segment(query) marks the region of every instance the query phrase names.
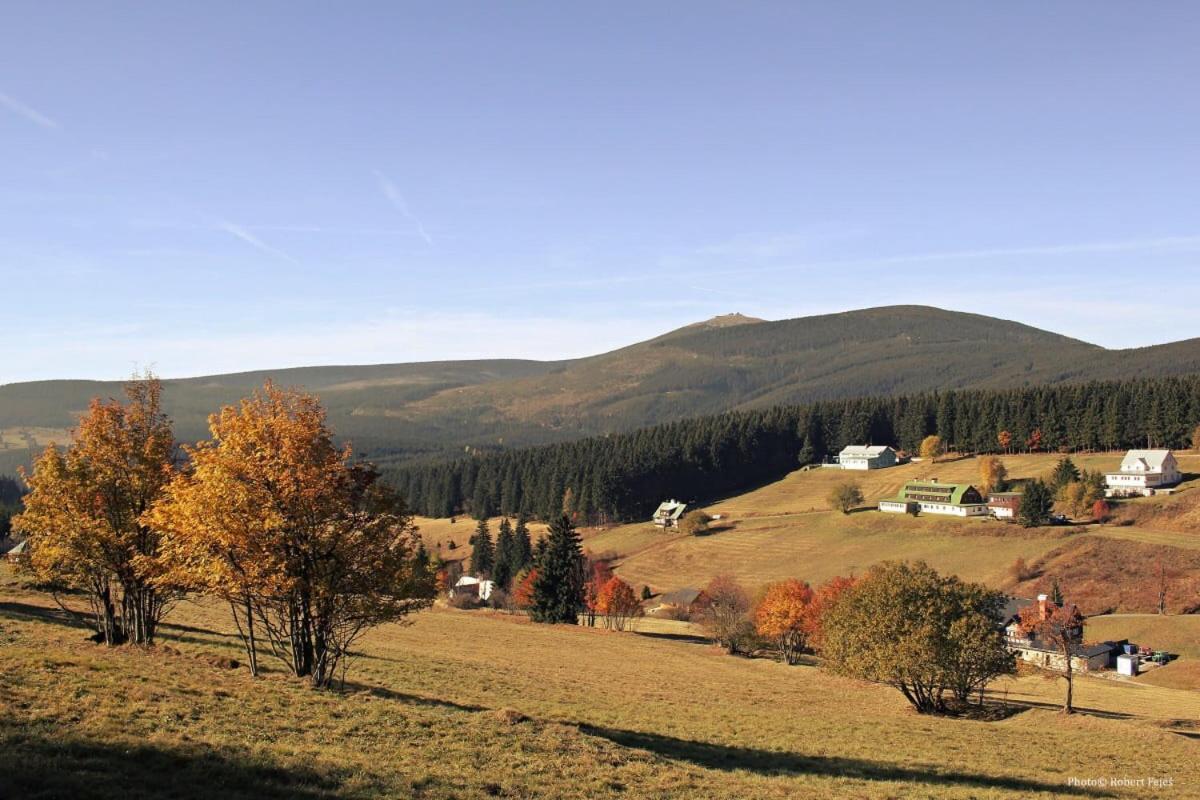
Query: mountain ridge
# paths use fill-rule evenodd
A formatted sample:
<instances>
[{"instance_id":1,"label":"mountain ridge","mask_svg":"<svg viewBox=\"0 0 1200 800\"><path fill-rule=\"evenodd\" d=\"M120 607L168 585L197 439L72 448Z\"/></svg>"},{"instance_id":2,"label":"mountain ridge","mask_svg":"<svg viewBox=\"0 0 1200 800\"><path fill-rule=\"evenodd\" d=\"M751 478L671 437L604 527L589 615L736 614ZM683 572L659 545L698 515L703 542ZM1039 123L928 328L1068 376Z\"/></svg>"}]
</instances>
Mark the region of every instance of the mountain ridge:
<instances>
[{"instance_id":1,"label":"mountain ridge","mask_svg":"<svg viewBox=\"0 0 1200 800\"><path fill-rule=\"evenodd\" d=\"M1180 374L1200 371L1200 339L1115 351L1018 322L925 306L878 307L770 322L738 314L719 315L609 352L567 360L485 359L362 365L325 365L165 379L167 406L183 442L206 436L206 415L248 393L269 377L279 384L304 388L321 396L335 430L373 458L394 459L459 452L464 448L538 444L730 410L858 396L972 387L989 388ZM0 472L27 461L30 450L62 436L92 396L119 396L120 382L61 380L0 385Z\"/></svg>"}]
</instances>

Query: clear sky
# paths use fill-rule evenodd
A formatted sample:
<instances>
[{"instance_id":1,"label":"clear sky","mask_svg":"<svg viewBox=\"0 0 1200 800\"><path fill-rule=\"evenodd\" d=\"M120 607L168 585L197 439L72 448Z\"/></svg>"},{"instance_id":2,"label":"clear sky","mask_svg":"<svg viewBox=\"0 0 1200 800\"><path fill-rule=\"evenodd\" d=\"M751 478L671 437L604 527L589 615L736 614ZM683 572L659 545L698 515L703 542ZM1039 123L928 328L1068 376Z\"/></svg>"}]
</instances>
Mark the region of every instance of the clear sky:
<instances>
[{"instance_id":1,"label":"clear sky","mask_svg":"<svg viewBox=\"0 0 1200 800\"><path fill-rule=\"evenodd\" d=\"M726 311L778 318L896 303L924 303L1011 318L1110 346L1130 346L1200 336L1200 90L1200 3L733 3L257 2L54 3L5 0L0 10L0 314L5 335L0 382L52 377L122 378L139 365L169 376L283 366L509 356L547 358L592 354Z\"/></svg>"}]
</instances>

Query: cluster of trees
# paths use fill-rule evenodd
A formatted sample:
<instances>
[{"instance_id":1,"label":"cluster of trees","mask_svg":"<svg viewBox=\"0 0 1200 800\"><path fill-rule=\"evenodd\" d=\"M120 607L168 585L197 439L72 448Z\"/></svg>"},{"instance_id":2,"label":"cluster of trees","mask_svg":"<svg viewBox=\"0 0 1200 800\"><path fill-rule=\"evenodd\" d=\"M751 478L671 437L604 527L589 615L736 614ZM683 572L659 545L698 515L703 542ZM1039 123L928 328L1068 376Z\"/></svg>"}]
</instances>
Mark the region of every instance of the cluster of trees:
<instances>
[{"instance_id":1,"label":"cluster of trees","mask_svg":"<svg viewBox=\"0 0 1200 800\"><path fill-rule=\"evenodd\" d=\"M93 400L69 448L48 447L26 478L30 491L14 526L29 538L22 567L48 589L83 591L91 602L97 639L112 645L127 642L149 645L174 601L190 591L226 601L243 640L251 672L257 673L260 638L291 672L323 688L344 672L351 647L369 627L403 619L433 601L435 573L402 501L372 466L356 462L350 449L337 447L316 398L268 385L236 406L227 406L210 418L211 437L178 454L170 421L162 411L160 382L149 375L126 386L127 402Z\"/></svg>"},{"instance_id":2,"label":"cluster of trees","mask_svg":"<svg viewBox=\"0 0 1200 800\"><path fill-rule=\"evenodd\" d=\"M837 674L894 685L920 713L945 713L951 700L962 704L981 699L988 683L1015 670L1014 656L1008 648L1001 627L1005 596L984 586L941 575L924 563L884 562L858 578L836 577L816 588L794 578L766 586L755 599L730 576L717 576L704 590L705 601L697 620L711 639L732 654L749 654L762 647L772 647L786 663L795 664L805 651L820 655L825 666Z\"/></svg>"},{"instance_id":3,"label":"cluster of trees","mask_svg":"<svg viewBox=\"0 0 1200 800\"><path fill-rule=\"evenodd\" d=\"M662 499L685 492L694 499L708 499L741 491L777 479L800 464L820 462L848 444L887 444L934 458L949 449L998 455L1018 451L1077 451L1151 446L1185 447L1191 444L1196 421L1200 419L1200 375L1001 390L960 390L893 397L828 401L805 406L782 406L679 421L631 432L394 469L387 476L416 511L429 516L519 514L551 519L564 512L579 520L596 523L647 517Z\"/></svg>"},{"instance_id":4,"label":"cluster of trees","mask_svg":"<svg viewBox=\"0 0 1200 800\"><path fill-rule=\"evenodd\" d=\"M469 570L476 576L492 580L506 598L511 591L513 584L520 581L532 566L534 555L527 519L523 516L518 516L515 527L507 516L499 524L497 537L493 542L486 517L480 519L470 540L473 547Z\"/></svg>"},{"instance_id":5,"label":"cluster of trees","mask_svg":"<svg viewBox=\"0 0 1200 800\"><path fill-rule=\"evenodd\" d=\"M1105 475L1098 471L1080 470L1069 457L1063 457L1057 463L1048 479L1035 479L1025 483L1017 518L1024 527L1034 527L1047 524L1057 503L1063 513L1076 518L1091 516L1096 522L1105 521L1110 508L1105 500Z\"/></svg>"}]
</instances>

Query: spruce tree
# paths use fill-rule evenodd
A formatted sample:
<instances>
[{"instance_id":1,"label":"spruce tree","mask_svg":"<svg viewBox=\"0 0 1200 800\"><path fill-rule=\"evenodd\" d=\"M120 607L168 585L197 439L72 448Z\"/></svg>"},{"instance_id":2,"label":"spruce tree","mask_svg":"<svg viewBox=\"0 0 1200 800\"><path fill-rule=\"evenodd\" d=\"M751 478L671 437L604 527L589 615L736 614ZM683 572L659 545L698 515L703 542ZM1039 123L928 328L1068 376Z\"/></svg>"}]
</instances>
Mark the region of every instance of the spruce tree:
<instances>
[{"instance_id":1,"label":"spruce tree","mask_svg":"<svg viewBox=\"0 0 1200 800\"><path fill-rule=\"evenodd\" d=\"M585 563L578 534L569 518L563 514L551 524L543 553L537 564L537 576L533 583L533 601L529 615L534 621L546 623L576 623L584 608Z\"/></svg>"},{"instance_id":2,"label":"spruce tree","mask_svg":"<svg viewBox=\"0 0 1200 800\"><path fill-rule=\"evenodd\" d=\"M492 572L492 578L498 586L508 591L514 574L513 566L514 534L510 520L506 517L501 520L496 541L494 564Z\"/></svg>"},{"instance_id":3,"label":"spruce tree","mask_svg":"<svg viewBox=\"0 0 1200 800\"><path fill-rule=\"evenodd\" d=\"M1050 485L1052 492L1056 492L1068 484L1080 479L1080 473L1077 467L1069 457L1064 457L1056 464L1050 480Z\"/></svg>"},{"instance_id":4,"label":"spruce tree","mask_svg":"<svg viewBox=\"0 0 1200 800\"><path fill-rule=\"evenodd\" d=\"M1045 525L1049 520L1053 505L1053 495L1050 488L1040 478L1026 484L1018 511L1018 519L1023 526L1028 528Z\"/></svg>"},{"instance_id":5,"label":"spruce tree","mask_svg":"<svg viewBox=\"0 0 1200 800\"><path fill-rule=\"evenodd\" d=\"M517 516L517 521L513 536L513 543L511 553L510 575L515 576L533 564L533 549L525 515L521 514Z\"/></svg>"},{"instance_id":6,"label":"spruce tree","mask_svg":"<svg viewBox=\"0 0 1200 800\"><path fill-rule=\"evenodd\" d=\"M495 552L486 518L480 518L478 522L475 534L471 538L473 549L471 559L471 570L474 575L480 577L490 576L495 565Z\"/></svg>"}]
</instances>

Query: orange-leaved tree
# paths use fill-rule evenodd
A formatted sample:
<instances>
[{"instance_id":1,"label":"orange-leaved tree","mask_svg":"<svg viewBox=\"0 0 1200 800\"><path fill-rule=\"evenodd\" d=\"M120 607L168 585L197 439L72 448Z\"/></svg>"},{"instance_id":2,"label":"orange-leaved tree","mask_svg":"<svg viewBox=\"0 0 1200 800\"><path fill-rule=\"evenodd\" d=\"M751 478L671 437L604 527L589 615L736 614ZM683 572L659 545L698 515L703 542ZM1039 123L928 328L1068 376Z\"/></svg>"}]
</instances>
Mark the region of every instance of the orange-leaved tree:
<instances>
[{"instance_id":1,"label":"orange-leaved tree","mask_svg":"<svg viewBox=\"0 0 1200 800\"><path fill-rule=\"evenodd\" d=\"M39 582L51 588L82 590L90 599L98 638L111 646L127 641L151 645L162 617L178 594L160 582L159 531L141 518L171 478L175 468L175 444L170 422L161 407L162 385L154 376L136 377L125 388L127 402L93 400L74 433L74 442L62 452L52 443L24 476L29 486L24 512L14 519L14 528L28 535L27 554L21 565Z\"/></svg>"},{"instance_id":2,"label":"orange-leaved tree","mask_svg":"<svg viewBox=\"0 0 1200 800\"><path fill-rule=\"evenodd\" d=\"M788 664L795 664L806 646L813 627L812 617L814 594L809 584L793 579L789 579L769 586L755 611L754 619L757 633L773 642L780 654Z\"/></svg>"},{"instance_id":3,"label":"orange-leaved tree","mask_svg":"<svg viewBox=\"0 0 1200 800\"><path fill-rule=\"evenodd\" d=\"M594 627L597 614L603 615L603 611L599 607L601 594L604 587L613 576L612 568L607 561L595 559L588 556L588 580L584 587L584 606L588 626Z\"/></svg>"},{"instance_id":4,"label":"orange-leaved tree","mask_svg":"<svg viewBox=\"0 0 1200 800\"><path fill-rule=\"evenodd\" d=\"M345 665L351 645L369 628L387 622L402 622L408 614L429 606L435 591L434 575L411 520L399 498L382 484L374 467L353 461L350 448L338 448L326 424L324 411L315 397L268 384L251 397L210 417L211 439L188 449L190 469L175 480L146 519L164 532L163 554L171 579L226 599L241 627L252 666L256 661L253 631L260 626L272 649L293 673L320 687L329 686Z\"/></svg>"},{"instance_id":5,"label":"orange-leaved tree","mask_svg":"<svg viewBox=\"0 0 1200 800\"><path fill-rule=\"evenodd\" d=\"M512 598L518 609L527 610L533 606L533 588L536 581L538 572L537 568L533 567L521 572L514 580L514 586Z\"/></svg>"},{"instance_id":6,"label":"orange-leaved tree","mask_svg":"<svg viewBox=\"0 0 1200 800\"><path fill-rule=\"evenodd\" d=\"M1007 430L1001 430L997 436L997 442L1001 450L1006 454L1010 452L1013 439L1011 432Z\"/></svg>"},{"instance_id":7,"label":"orange-leaved tree","mask_svg":"<svg viewBox=\"0 0 1200 800\"><path fill-rule=\"evenodd\" d=\"M1023 634L1032 640L1037 640L1056 650L1063 660L1063 670L1067 685L1062 713L1073 714L1073 660L1081 650L1083 643L1084 619L1077 607L1072 604L1060 605L1050 600L1039 599L1038 603L1026 607L1020 614L1018 625Z\"/></svg>"},{"instance_id":8,"label":"orange-leaved tree","mask_svg":"<svg viewBox=\"0 0 1200 800\"><path fill-rule=\"evenodd\" d=\"M604 617L606 628L622 631L626 629L632 619L642 615L642 607L631 586L620 578L614 575L602 586L598 594L595 610Z\"/></svg>"}]
</instances>

